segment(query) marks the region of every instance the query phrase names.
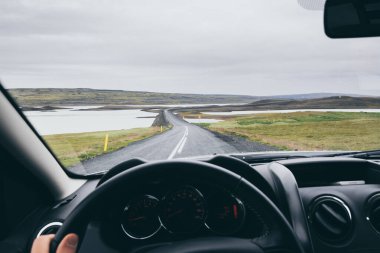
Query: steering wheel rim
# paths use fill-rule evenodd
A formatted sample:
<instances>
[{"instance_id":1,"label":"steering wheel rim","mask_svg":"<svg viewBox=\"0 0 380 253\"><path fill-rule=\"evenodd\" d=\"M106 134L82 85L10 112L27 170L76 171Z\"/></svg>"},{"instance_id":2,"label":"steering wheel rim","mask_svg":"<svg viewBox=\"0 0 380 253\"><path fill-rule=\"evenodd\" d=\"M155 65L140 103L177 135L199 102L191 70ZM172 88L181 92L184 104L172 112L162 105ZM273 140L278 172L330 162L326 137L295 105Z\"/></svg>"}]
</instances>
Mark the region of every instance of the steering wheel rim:
<instances>
[{"instance_id":1,"label":"steering wheel rim","mask_svg":"<svg viewBox=\"0 0 380 253\"><path fill-rule=\"evenodd\" d=\"M168 175L173 177L180 176L186 178L201 178L212 183L216 181L221 185L230 189L238 189L242 191L249 192L250 196L260 201L260 205L274 217L278 222L278 226L286 233L290 241L288 242L294 252L303 253L304 251L288 221L274 203L256 187L240 176L230 171L218 166L204 162L192 161L162 161L160 162L146 163L127 170L113 177L98 187L83 200L73 211L67 218L56 234L50 246L50 252L55 253L59 244L67 233L76 233L80 235L80 239L79 248L85 233L85 230L90 221L92 210L96 209L102 201L106 200L108 196L111 196L116 193L122 188L127 189L132 189L140 185L141 179L146 180L160 178L164 175Z\"/></svg>"}]
</instances>

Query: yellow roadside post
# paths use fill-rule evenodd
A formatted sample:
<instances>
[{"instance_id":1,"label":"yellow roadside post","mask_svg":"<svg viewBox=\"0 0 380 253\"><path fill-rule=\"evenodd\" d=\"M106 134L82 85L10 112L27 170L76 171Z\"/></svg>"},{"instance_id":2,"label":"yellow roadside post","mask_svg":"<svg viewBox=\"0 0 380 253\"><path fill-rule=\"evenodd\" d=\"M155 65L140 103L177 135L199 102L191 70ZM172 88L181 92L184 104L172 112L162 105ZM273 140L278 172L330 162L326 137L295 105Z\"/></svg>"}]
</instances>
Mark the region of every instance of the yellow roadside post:
<instances>
[{"instance_id":1,"label":"yellow roadside post","mask_svg":"<svg viewBox=\"0 0 380 253\"><path fill-rule=\"evenodd\" d=\"M108 144L109 134L107 133L105 137L104 144L104 152L106 152L108 148Z\"/></svg>"},{"instance_id":2,"label":"yellow roadside post","mask_svg":"<svg viewBox=\"0 0 380 253\"><path fill-rule=\"evenodd\" d=\"M163 126L161 124L161 128L160 129L162 134L163 130Z\"/></svg>"}]
</instances>

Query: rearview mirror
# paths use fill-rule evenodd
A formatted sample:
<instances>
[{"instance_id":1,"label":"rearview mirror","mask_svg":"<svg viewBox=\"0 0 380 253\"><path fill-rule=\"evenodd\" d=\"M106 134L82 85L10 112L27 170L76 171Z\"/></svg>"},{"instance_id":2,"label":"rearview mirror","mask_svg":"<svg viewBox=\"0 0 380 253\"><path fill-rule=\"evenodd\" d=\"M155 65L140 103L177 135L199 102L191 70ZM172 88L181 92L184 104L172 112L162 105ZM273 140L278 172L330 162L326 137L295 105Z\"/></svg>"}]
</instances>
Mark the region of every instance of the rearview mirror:
<instances>
[{"instance_id":1,"label":"rearview mirror","mask_svg":"<svg viewBox=\"0 0 380 253\"><path fill-rule=\"evenodd\" d=\"M380 36L380 0L327 0L325 5L324 18L324 26L326 35L331 38L345 38L368 37Z\"/></svg>"}]
</instances>

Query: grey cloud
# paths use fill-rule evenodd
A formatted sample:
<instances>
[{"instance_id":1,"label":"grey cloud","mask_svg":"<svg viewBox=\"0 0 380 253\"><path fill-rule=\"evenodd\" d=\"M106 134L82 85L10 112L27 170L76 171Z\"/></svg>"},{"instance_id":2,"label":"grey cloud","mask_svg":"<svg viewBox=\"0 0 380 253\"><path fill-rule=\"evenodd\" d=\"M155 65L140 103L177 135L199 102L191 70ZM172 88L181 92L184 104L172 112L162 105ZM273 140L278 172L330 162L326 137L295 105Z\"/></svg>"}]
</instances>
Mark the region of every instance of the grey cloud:
<instances>
[{"instance_id":1,"label":"grey cloud","mask_svg":"<svg viewBox=\"0 0 380 253\"><path fill-rule=\"evenodd\" d=\"M196 0L192 1L164 0L107 1L103 0L1 0L0 5L0 76L7 87L84 87L177 92L227 93L263 95L322 91L379 94L371 84L371 91L361 84L365 79L375 83L380 74L378 69L380 52L378 48L379 39L331 40L324 36L321 11L309 11L301 7L296 0Z\"/></svg>"}]
</instances>

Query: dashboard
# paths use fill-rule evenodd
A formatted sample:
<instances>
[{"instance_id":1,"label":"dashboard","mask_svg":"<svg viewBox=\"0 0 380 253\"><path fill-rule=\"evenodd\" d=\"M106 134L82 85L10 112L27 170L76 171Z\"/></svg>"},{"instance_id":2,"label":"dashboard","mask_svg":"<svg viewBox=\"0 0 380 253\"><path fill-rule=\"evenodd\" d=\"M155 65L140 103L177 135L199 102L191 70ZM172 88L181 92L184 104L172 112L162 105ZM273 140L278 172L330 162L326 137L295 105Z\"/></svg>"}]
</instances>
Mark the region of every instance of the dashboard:
<instances>
[{"instance_id":1,"label":"dashboard","mask_svg":"<svg viewBox=\"0 0 380 253\"><path fill-rule=\"evenodd\" d=\"M204 162L221 166L247 179L273 201L286 217L306 252L380 252L380 165L376 162L358 159L344 158L315 158L293 159L261 164L249 164L232 157L216 157ZM174 242L192 238L223 237L246 238L258 241L270 234L276 233L276 226L257 201L232 189L222 188L218 182L207 182L201 179L178 178L175 182L166 180L165 175L155 180L143 182L132 192L122 192L106 200L95 213L92 222L100 230L100 237L110 245L121 244L132 246ZM45 217L39 221L40 227L36 230L36 234L47 224L51 222L63 221L73 209L95 189L99 186L99 178L90 181L71 197L55 205Z\"/></svg>"},{"instance_id":2,"label":"dashboard","mask_svg":"<svg viewBox=\"0 0 380 253\"><path fill-rule=\"evenodd\" d=\"M302 206L292 207L293 200L289 194L289 190L277 194L283 197L282 210L288 210L288 220L299 220L300 215L299 210L303 212L308 229L310 233L310 238L314 252L380 252L380 166L378 161L372 161L350 158L307 158L282 161L277 163L277 168L273 164L259 165L254 167L266 175L270 170L275 170L281 167L291 173L294 178L293 183L297 185L297 190ZM290 179L285 181L286 187L291 187ZM293 226L297 231L297 226L293 222Z\"/></svg>"},{"instance_id":3,"label":"dashboard","mask_svg":"<svg viewBox=\"0 0 380 253\"><path fill-rule=\"evenodd\" d=\"M225 236L239 238L257 238L268 232L269 225L261 214L259 208L249 200L228 189L221 188L216 184L207 183L201 180L193 180L183 179L174 184L164 181L147 182L133 193L126 193L115 197L104 204L108 209L102 209L97 216L102 237L106 241L111 245L119 245L123 244L135 247L150 244L184 240L194 238L210 237L214 236L221 237Z\"/></svg>"},{"instance_id":4,"label":"dashboard","mask_svg":"<svg viewBox=\"0 0 380 253\"><path fill-rule=\"evenodd\" d=\"M222 192L214 193L206 198L197 188L187 185L172 190L163 196L158 198L152 195L141 195L129 202L123 211L121 219L121 226L125 234L133 239L146 239L152 237L162 229L171 234L192 234L202 230L208 230L220 235L230 235L238 232L245 222L246 211L245 206L240 200L231 194L226 192Z\"/></svg>"}]
</instances>

